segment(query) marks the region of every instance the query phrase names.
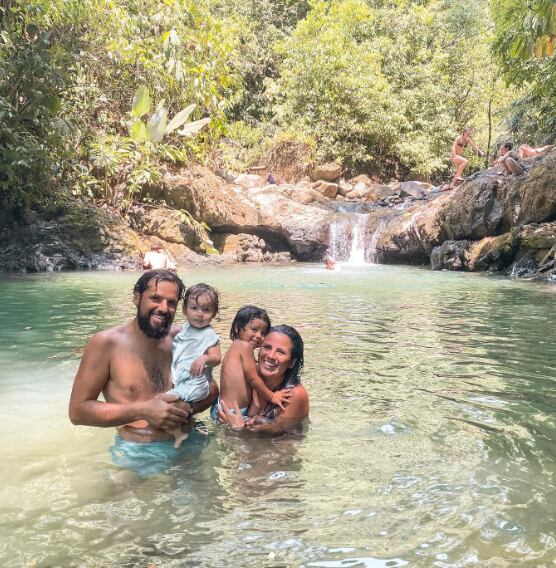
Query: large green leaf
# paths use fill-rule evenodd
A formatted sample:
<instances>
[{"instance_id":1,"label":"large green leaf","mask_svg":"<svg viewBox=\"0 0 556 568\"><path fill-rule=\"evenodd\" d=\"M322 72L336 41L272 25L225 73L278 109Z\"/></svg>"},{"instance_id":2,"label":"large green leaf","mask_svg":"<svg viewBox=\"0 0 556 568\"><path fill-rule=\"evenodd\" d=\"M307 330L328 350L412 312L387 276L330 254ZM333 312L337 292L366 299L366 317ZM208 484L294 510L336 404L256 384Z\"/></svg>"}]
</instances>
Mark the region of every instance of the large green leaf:
<instances>
[{"instance_id":1,"label":"large green leaf","mask_svg":"<svg viewBox=\"0 0 556 568\"><path fill-rule=\"evenodd\" d=\"M154 113L150 119L147 125L147 139L153 143L160 143L162 140L167 127L168 121L167 116L167 112L165 108L161 108Z\"/></svg>"},{"instance_id":2,"label":"large green leaf","mask_svg":"<svg viewBox=\"0 0 556 568\"><path fill-rule=\"evenodd\" d=\"M178 134L185 136L190 136L197 132L207 124L210 122L210 118L205 118L203 119L186 124L182 130L178 130Z\"/></svg>"},{"instance_id":3,"label":"large green leaf","mask_svg":"<svg viewBox=\"0 0 556 568\"><path fill-rule=\"evenodd\" d=\"M147 131L146 126L141 120L137 120L133 126L130 131L130 135L133 140L138 141L142 141L146 140L147 136Z\"/></svg>"},{"instance_id":4,"label":"large green leaf","mask_svg":"<svg viewBox=\"0 0 556 568\"><path fill-rule=\"evenodd\" d=\"M151 106L151 101L149 93L148 88L144 86L140 86L136 91L133 98L132 107L132 114L138 118L140 118L146 114L149 110Z\"/></svg>"},{"instance_id":5,"label":"large green leaf","mask_svg":"<svg viewBox=\"0 0 556 568\"><path fill-rule=\"evenodd\" d=\"M192 104L187 107L176 114L168 124L166 132L169 133L175 130L183 125L197 105Z\"/></svg>"}]
</instances>

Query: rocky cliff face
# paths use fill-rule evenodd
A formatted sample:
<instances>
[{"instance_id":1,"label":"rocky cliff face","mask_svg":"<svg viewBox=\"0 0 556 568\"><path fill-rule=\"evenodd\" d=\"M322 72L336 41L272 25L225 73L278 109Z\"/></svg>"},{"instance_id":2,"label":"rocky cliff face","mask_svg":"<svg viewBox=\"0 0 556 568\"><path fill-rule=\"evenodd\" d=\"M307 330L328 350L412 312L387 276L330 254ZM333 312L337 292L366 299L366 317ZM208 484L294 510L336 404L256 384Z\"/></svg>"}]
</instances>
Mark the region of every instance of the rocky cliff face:
<instances>
[{"instance_id":1,"label":"rocky cliff face","mask_svg":"<svg viewBox=\"0 0 556 568\"><path fill-rule=\"evenodd\" d=\"M457 189L390 221L377 243L377 254L380 261L388 263L431 263L432 269L505 271L522 276L556 279L554 264L556 233L556 151L544 156L524 161L525 174L505 177L493 168L471 176Z\"/></svg>"},{"instance_id":2,"label":"rocky cliff face","mask_svg":"<svg viewBox=\"0 0 556 568\"><path fill-rule=\"evenodd\" d=\"M159 205L132 205L125 216L76 200L65 213L48 219L30 218L25 225L3 228L0 246L0 271L30 271L119 267L139 267L142 256L149 246L148 236L158 236L180 264L191 263L320 261L331 246L332 224L337 223L339 210L349 226L349 211L365 206L368 213L362 233L368 247L372 247L372 260L383 263L431 264L432 269L504 271L519 276L556 279L556 151L524 162L525 174L515 177L504 177L492 168L471 176L457 189L444 193L429 193L430 186L415 181L380 186L365 176L359 176L349 182L305 179L296 184L265 185L259 176L239 176L232 184L202 166L167 175L154 196ZM211 238L220 255L204 255L207 237ZM195 223L185 211L210 228L210 234Z\"/></svg>"}]
</instances>

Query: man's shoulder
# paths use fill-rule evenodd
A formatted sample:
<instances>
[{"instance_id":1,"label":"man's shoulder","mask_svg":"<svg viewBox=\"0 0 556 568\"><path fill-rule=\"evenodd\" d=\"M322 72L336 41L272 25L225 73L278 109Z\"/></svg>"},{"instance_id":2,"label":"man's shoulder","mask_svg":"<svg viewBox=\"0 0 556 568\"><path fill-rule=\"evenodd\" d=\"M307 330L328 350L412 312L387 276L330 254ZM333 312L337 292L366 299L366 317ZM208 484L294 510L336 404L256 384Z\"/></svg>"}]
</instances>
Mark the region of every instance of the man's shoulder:
<instances>
[{"instance_id":1,"label":"man's shoulder","mask_svg":"<svg viewBox=\"0 0 556 568\"><path fill-rule=\"evenodd\" d=\"M129 338L131 331L129 321L128 323L112 327L98 332L91 337L90 343L99 346L107 347L118 344Z\"/></svg>"}]
</instances>

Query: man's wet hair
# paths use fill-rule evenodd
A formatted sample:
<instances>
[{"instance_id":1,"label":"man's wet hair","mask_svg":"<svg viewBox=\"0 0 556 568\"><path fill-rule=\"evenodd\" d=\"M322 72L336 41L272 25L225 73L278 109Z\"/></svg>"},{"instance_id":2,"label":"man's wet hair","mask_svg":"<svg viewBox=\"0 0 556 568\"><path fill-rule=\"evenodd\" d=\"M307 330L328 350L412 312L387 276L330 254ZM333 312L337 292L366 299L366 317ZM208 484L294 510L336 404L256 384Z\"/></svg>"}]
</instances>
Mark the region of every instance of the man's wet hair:
<instances>
[{"instance_id":1,"label":"man's wet hair","mask_svg":"<svg viewBox=\"0 0 556 568\"><path fill-rule=\"evenodd\" d=\"M284 385L288 384L293 385L300 384L300 374L304 365L304 344L302 338L295 328L287 325L279 325L270 328L267 333L268 336L271 333L277 333L285 335L290 338L292 345L292 351L291 356L292 360L295 359L295 364L291 369L287 369L284 380L282 384Z\"/></svg>"},{"instance_id":2,"label":"man's wet hair","mask_svg":"<svg viewBox=\"0 0 556 568\"><path fill-rule=\"evenodd\" d=\"M510 141L506 141L505 143L504 141L503 147L507 149L508 150L512 150L513 146L512 142Z\"/></svg>"},{"instance_id":3,"label":"man's wet hair","mask_svg":"<svg viewBox=\"0 0 556 568\"><path fill-rule=\"evenodd\" d=\"M246 305L239 309L235 316L231 326L230 335L230 340L235 340L239 338L240 331L248 325L253 319L260 319L265 322L268 330L271 326L271 322L266 310L252 305Z\"/></svg>"},{"instance_id":4,"label":"man's wet hair","mask_svg":"<svg viewBox=\"0 0 556 568\"><path fill-rule=\"evenodd\" d=\"M183 301L183 307L185 312L189 299L192 299L196 301L203 295L208 295L209 298L214 307L214 315L218 314L219 310L219 298L218 291L213 287L207 284L203 283L199 283L188 287L185 293Z\"/></svg>"},{"instance_id":5,"label":"man's wet hair","mask_svg":"<svg viewBox=\"0 0 556 568\"><path fill-rule=\"evenodd\" d=\"M160 282L168 282L176 284L178 288L178 301L182 300L184 296L185 286L182 280L173 272L161 269L152 269L144 272L134 286L133 293L141 295L146 291L151 280L154 280L156 286Z\"/></svg>"}]
</instances>

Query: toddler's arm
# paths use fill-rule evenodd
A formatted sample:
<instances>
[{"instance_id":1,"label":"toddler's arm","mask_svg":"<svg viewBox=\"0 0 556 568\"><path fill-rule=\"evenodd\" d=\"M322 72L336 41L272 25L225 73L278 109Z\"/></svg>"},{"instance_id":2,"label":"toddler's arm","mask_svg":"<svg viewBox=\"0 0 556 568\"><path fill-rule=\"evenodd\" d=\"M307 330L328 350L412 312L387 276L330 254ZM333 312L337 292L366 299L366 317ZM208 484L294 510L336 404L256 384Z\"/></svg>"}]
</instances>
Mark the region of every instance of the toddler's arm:
<instances>
[{"instance_id":1,"label":"toddler's arm","mask_svg":"<svg viewBox=\"0 0 556 568\"><path fill-rule=\"evenodd\" d=\"M216 345L209 347L205 353L200 357L193 362L190 368L190 375L193 377L202 375L203 371L205 367L215 367L219 365L221 361L221 354L220 343L216 344Z\"/></svg>"}]
</instances>

